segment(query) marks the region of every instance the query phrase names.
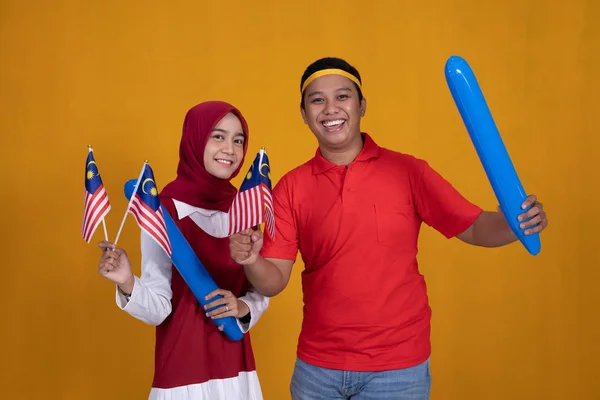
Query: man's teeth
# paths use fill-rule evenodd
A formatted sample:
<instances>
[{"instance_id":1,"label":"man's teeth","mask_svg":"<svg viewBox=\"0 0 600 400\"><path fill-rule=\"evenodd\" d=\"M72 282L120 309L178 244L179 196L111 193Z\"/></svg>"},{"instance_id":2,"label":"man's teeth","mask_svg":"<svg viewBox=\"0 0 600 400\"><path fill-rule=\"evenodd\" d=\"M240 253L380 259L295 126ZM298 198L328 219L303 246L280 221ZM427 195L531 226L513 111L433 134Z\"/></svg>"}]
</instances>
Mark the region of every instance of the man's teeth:
<instances>
[{"instance_id":1,"label":"man's teeth","mask_svg":"<svg viewBox=\"0 0 600 400\"><path fill-rule=\"evenodd\" d=\"M323 126L328 127L340 125L345 122L344 120L340 119L341 120L326 121L322 122Z\"/></svg>"},{"instance_id":2,"label":"man's teeth","mask_svg":"<svg viewBox=\"0 0 600 400\"><path fill-rule=\"evenodd\" d=\"M216 161L222 164L229 165L233 164L232 163L232 161L220 159L216 159Z\"/></svg>"}]
</instances>

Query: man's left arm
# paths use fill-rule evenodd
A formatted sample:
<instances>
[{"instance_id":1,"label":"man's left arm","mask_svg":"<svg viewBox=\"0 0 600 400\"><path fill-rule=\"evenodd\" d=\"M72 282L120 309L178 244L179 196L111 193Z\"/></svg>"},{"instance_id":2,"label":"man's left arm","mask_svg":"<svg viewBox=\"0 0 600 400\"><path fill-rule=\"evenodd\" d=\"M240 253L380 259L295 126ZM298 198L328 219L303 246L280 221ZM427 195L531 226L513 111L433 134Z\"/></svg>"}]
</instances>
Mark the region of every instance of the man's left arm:
<instances>
[{"instance_id":1,"label":"man's left arm","mask_svg":"<svg viewBox=\"0 0 600 400\"><path fill-rule=\"evenodd\" d=\"M504 216L500 211L496 212L483 211L471 225L463 232L457 235L457 238L466 243L477 246L486 247L498 247L507 245L517 240L517 238L508 224ZM529 235L540 232L546 228L548 223L542 203L538 202L535 195L530 195L525 201L522 206L523 209L531 208L519 216L520 226L524 231L525 235Z\"/></svg>"},{"instance_id":2,"label":"man's left arm","mask_svg":"<svg viewBox=\"0 0 600 400\"><path fill-rule=\"evenodd\" d=\"M485 211L465 198L445 179L424 161L420 159L417 163L417 178L412 183L415 188L415 199L417 206L417 211L422 220L448 238L456 237L466 243L483 247L500 247L511 243L517 240L506 220L504 215L500 212ZM522 209L532 207L519 216L526 234L532 234L544 230L548 224L542 203L538 202L535 195L531 195L523 202Z\"/></svg>"}]
</instances>

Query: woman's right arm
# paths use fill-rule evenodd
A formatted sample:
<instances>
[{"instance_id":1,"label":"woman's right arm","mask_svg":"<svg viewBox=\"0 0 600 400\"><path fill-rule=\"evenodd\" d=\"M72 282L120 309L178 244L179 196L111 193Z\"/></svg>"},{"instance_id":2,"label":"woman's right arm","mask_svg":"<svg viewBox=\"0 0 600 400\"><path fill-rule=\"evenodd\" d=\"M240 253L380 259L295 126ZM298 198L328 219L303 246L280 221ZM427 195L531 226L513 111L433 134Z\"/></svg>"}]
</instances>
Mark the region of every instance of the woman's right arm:
<instances>
[{"instance_id":1,"label":"woman's right arm","mask_svg":"<svg viewBox=\"0 0 600 400\"><path fill-rule=\"evenodd\" d=\"M161 324L168 316L172 310L171 300L172 296L171 283L172 263L170 259L158 244L148 235L142 231L141 236L141 253L142 257L141 268L141 277L135 276L132 272L130 262L125 251L119 248L115 249L113 243L101 242L99 247L106 249L102 258L99 269L100 274L117 284L116 291L116 302L119 307L134 317L150 325L156 326Z\"/></svg>"}]
</instances>

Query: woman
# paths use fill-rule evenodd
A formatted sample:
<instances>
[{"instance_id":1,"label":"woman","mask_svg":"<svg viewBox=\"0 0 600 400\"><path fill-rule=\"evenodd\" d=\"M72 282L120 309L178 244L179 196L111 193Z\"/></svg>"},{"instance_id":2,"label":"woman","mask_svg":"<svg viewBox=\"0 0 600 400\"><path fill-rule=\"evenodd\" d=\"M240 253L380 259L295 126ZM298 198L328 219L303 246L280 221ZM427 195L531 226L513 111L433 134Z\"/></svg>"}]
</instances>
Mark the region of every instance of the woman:
<instances>
[{"instance_id":1,"label":"woman","mask_svg":"<svg viewBox=\"0 0 600 400\"><path fill-rule=\"evenodd\" d=\"M240 172L247 151L248 128L245 120L239 110L227 103L214 101L202 103L189 110L185 118L176 179L167 185L160 195L161 201L220 289L210 294L211 298L219 294L225 297L206 306L224 305L207 314L192 293L165 252L143 231L141 239L142 265L141 279L134 275L125 251L108 242L101 242L98 246L104 251L99 264L99 273L117 284L117 304L129 314L156 327L155 373L149 399L208 400L260 400L262 396L248 332L268 307L269 299L254 291L246 279L243 267L233 261L229 255L229 238L218 238L210 234L210 230L220 231L219 222L228 211L238 190L229 182ZM233 342L226 337L209 318L221 318L234 316L245 335L241 341ZM206 220L213 221L212 226L206 226Z\"/></svg>"}]
</instances>

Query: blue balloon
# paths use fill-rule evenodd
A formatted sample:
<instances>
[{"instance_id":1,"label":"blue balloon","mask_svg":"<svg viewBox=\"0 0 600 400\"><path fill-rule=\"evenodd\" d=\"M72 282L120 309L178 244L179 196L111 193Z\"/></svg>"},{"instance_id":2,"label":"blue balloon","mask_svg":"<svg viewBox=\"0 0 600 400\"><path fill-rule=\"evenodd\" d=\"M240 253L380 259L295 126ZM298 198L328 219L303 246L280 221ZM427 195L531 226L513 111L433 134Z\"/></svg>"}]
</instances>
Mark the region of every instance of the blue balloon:
<instances>
[{"instance_id":1,"label":"blue balloon","mask_svg":"<svg viewBox=\"0 0 600 400\"><path fill-rule=\"evenodd\" d=\"M455 103L463 120L504 215L511 229L529 253L536 256L539 252L541 247L539 233L525 236L524 229L519 226L522 221L518 221L518 216L525 211L521 207L527 196L523 188L513 164L506 149L478 83L467 61L458 56L452 56L446 62L445 71L446 80Z\"/></svg>"},{"instance_id":2,"label":"blue balloon","mask_svg":"<svg viewBox=\"0 0 600 400\"><path fill-rule=\"evenodd\" d=\"M218 287L185 238L165 208L161 205L162 212L163 212L168 235L172 249L172 255L171 260L190 289L203 307L207 304L223 297L224 296L218 295L207 301L203 298L214 290L218 289ZM239 327L235 318L230 316L216 320L210 320L218 326L223 325L223 332L233 341L238 341L243 338L243 334ZM125 184L124 189L125 195L128 200L131 198L137 179L132 179ZM220 306L205 311L212 311Z\"/></svg>"}]
</instances>

